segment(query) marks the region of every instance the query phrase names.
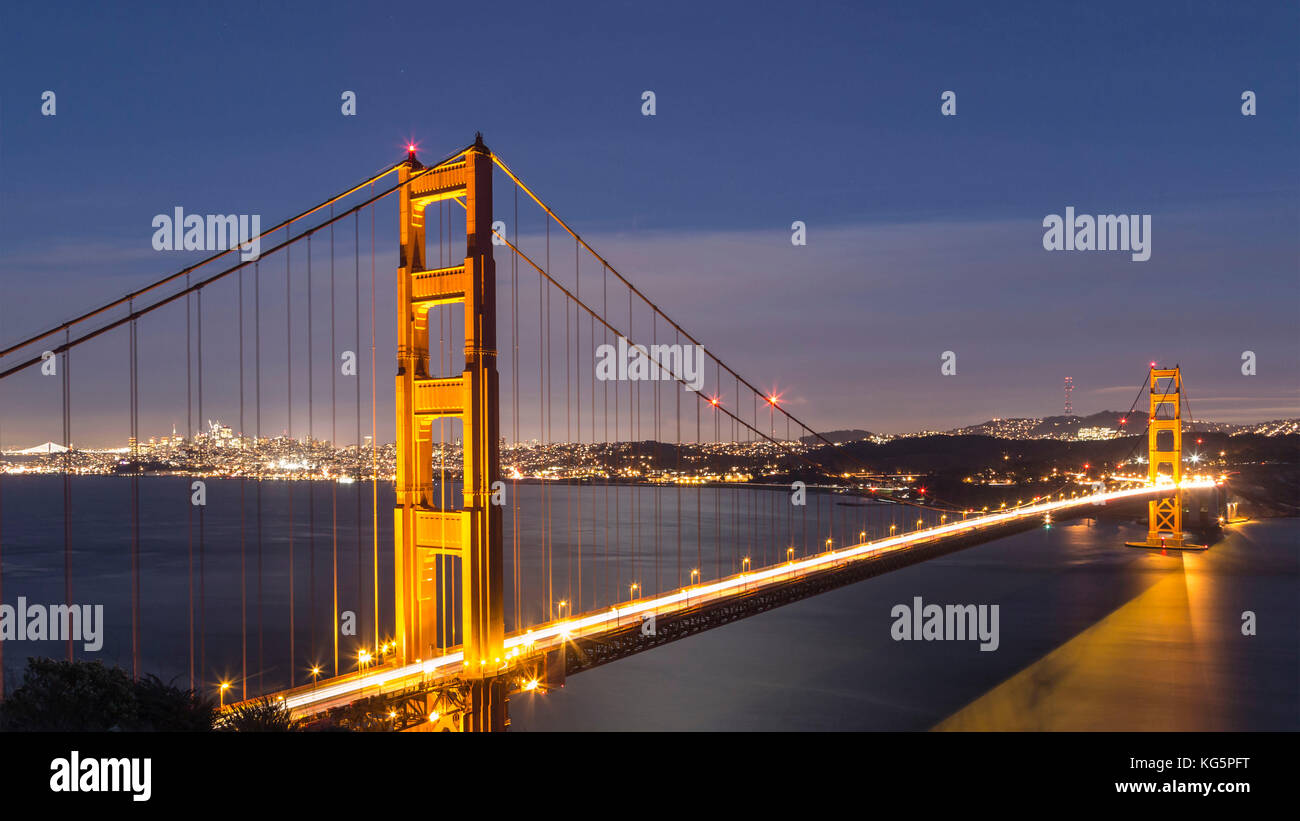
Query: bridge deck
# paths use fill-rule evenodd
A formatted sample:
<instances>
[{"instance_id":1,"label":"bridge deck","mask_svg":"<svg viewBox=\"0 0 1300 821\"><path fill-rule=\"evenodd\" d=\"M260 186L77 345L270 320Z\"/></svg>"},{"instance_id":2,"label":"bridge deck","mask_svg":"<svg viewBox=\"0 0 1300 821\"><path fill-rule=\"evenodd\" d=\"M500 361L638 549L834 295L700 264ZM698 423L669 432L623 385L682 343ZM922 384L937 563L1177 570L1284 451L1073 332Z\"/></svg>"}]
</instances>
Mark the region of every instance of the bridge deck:
<instances>
[{"instance_id":1,"label":"bridge deck","mask_svg":"<svg viewBox=\"0 0 1300 821\"><path fill-rule=\"evenodd\" d=\"M1107 502L1137 499L1168 494L1174 489L1169 484L1112 491L1032 505L846 547L629 602L619 606L547 623L507 637L500 672L508 672L520 662L564 647L567 672L578 672L655 646L889 570L1033 526L1049 513L1063 519L1079 516ZM455 648L440 657L405 665L389 663L275 694L299 717L311 716L370 696L453 683L463 673L461 650ZM1184 480L1183 490L1213 487L1213 479ZM654 617L654 633L642 632L642 621Z\"/></svg>"}]
</instances>

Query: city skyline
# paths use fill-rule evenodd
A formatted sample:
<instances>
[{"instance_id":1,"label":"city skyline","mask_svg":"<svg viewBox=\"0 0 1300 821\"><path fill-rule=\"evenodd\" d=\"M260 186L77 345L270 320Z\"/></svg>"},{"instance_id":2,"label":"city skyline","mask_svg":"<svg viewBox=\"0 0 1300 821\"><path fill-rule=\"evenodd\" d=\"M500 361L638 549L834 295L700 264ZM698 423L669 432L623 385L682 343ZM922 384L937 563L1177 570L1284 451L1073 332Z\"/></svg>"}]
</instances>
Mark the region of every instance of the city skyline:
<instances>
[{"instance_id":1,"label":"city skyline","mask_svg":"<svg viewBox=\"0 0 1300 821\"><path fill-rule=\"evenodd\" d=\"M1124 413L1109 408L1092 412L1050 415L1041 417L1019 416L994 417L984 421L940 430L919 428L896 433L881 431L864 431L882 439L905 438L933 435L955 435L984 434L1007 439L1044 437L1022 436L1019 428L1030 428L1046 419L1067 418L1085 419L1101 415ZM1235 432L1251 432L1269 436L1300 432L1300 418L1276 418L1237 423L1208 419L1196 420L1196 427L1202 430L1229 430ZM174 422L170 433L144 433L139 440L141 444L157 442L164 443L170 438L184 441L214 436L212 431L222 428L233 433L234 440L241 438L241 432L217 419L208 419L208 434L197 426L192 436L186 436ZM286 439L299 442L335 443L329 437L318 435L310 436L304 433L290 437L286 430L262 433L261 440ZM129 450L129 438L116 444L106 440L87 445L74 439L70 444L73 449L96 450L105 452ZM63 447L53 439L25 446L16 445L5 440L0 427L0 454L14 454L46 446ZM584 440L528 438L513 439L501 437L506 446L535 444L547 442L558 444L581 444ZM1080 427L1080 430L1110 431L1110 438L1137 435L1142 431L1103 427ZM340 450L356 446L359 441L342 436L336 442ZM363 432L359 443L368 447L372 435ZM250 441L257 438L253 433L244 431L242 437ZM381 446L394 444L392 439L385 440L381 437L377 442ZM652 438L619 440L625 442L656 441ZM449 445L459 443L459 438L443 440ZM831 434L839 431L819 430L819 434ZM778 435L775 441L793 441ZM859 427L842 430L865 430ZM1006 429L998 431L999 423Z\"/></svg>"}]
</instances>

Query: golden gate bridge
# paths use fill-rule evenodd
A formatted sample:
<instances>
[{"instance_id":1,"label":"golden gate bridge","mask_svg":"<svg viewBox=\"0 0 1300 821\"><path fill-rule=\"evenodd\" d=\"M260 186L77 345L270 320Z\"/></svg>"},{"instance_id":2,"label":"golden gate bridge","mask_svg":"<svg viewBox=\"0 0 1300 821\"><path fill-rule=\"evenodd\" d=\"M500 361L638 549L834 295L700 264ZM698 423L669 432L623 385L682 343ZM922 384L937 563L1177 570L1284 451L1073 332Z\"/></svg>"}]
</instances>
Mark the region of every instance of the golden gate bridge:
<instances>
[{"instance_id":1,"label":"golden gate bridge","mask_svg":"<svg viewBox=\"0 0 1300 821\"><path fill-rule=\"evenodd\" d=\"M473 144L426 166L411 147L406 158L260 234L261 256L235 261L233 247L0 350L0 395L50 393L37 380L56 374L61 422L60 478L62 525L64 599L73 604L78 501L74 416L78 404L104 417L106 396L74 390L73 366L101 372L112 358L125 373L127 448L115 474L130 484L130 501L120 526L130 603L132 672L141 676L147 630L143 541L152 540L185 557L186 668L191 688L219 694L224 705L267 697L301 717L325 717L359 702L372 706L391 729L505 730L510 696L560 686L566 676L861 579L1050 521L1088 514L1107 502L1147 500L1151 524L1146 546L1182 548L1182 492L1215 487L1213 478L1181 475L1182 385L1178 368L1150 369L1149 475L1080 494L1059 487L1008 508L978 511L929 497L883 507L791 504L791 477L837 477L846 454L793 413L777 392L756 387L672 318L599 253L477 137ZM204 474L237 483L237 510L220 526L188 482L166 502L184 509L185 534L152 534L142 504L149 447L141 442L141 416L161 416L145 382L165 382L144 360L181 349L172 335L153 347L141 342L150 322L184 311L185 443L215 406L238 416L238 433L225 442L231 466ZM390 544L378 419L375 226L377 205L395 203L398 220L395 424ZM229 584L234 566L209 567L213 547L238 538L238 650L210 623L209 584ZM303 466L315 480L277 492L267 451L307 444ZM598 380L593 363L601 345L632 350L650 379ZM363 226L369 221L369 407L356 363L363 357ZM347 469L312 467L319 404L329 409L329 448ZM779 489L738 494L708 466L734 460L738 479L770 479ZM353 311L339 323L339 273L351 250ZM681 366L683 345L701 352L703 368L690 379ZM339 396L339 361L351 355L353 396ZM213 373L213 344L223 365L235 350L238 375ZM542 222L520 238L520 202ZM270 498L287 507L287 519L267 528ZM264 397L284 400L284 415L264 419ZM359 612L369 628L345 633L339 624ZM520 470L530 449L548 468ZM329 403L317 400L322 373L329 373ZM236 601L227 588L214 601Z\"/></svg>"}]
</instances>

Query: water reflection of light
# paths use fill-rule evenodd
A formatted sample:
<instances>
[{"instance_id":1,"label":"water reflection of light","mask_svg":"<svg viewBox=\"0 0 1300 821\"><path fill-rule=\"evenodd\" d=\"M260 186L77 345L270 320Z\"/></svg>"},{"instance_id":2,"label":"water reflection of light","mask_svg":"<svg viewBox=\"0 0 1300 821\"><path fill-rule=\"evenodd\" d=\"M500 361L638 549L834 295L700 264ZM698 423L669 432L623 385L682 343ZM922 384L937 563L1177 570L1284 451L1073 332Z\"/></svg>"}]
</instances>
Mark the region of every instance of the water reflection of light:
<instances>
[{"instance_id":1,"label":"water reflection of light","mask_svg":"<svg viewBox=\"0 0 1300 821\"><path fill-rule=\"evenodd\" d=\"M1143 589L1113 611L936 726L940 730L1076 731L1093 730L1159 731L1228 729L1232 723L1231 696L1215 632L1223 629L1215 620L1223 616L1216 602L1216 588L1205 566L1215 557L1201 552L1168 551L1167 556L1152 551L1139 557L1132 569Z\"/></svg>"}]
</instances>

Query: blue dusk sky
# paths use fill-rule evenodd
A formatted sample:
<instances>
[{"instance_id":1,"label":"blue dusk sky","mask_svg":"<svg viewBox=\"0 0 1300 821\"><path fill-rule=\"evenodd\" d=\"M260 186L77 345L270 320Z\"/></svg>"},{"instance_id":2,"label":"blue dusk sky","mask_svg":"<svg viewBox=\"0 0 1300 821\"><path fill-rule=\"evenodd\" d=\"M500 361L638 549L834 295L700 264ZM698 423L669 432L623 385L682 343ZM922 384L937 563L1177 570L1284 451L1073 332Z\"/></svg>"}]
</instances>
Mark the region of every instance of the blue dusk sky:
<instances>
[{"instance_id":1,"label":"blue dusk sky","mask_svg":"<svg viewBox=\"0 0 1300 821\"><path fill-rule=\"evenodd\" d=\"M692 3L5 3L0 10L0 341L11 342L183 267L194 256L151 248L156 213L260 213L265 228L400 159L412 138L427 161L464 147L476 133L617 267L709 349L819 429L854 427L894 433L1061 412L1063 377L1073 377L1075 411L1127 410L1151 360L1181 365L1197 417L1236 423L1300 415L1300 88L1300 13L1295 3ZM1122 251L1045 251L1043 219L1070 207L1080 214L1150 214L1150 260L1139 263ZM60 438L56 382L26 375L0 383L0 442L7 447ZM119 441L125 415L121 374L77 353L75 429L87 444ZM377 366L381 438L390 438L396 211L379 209L378 218ZM150 366L144 394L181 398L142 421L142 434L163 433L184 409L184 371ZM207 361L229 359L228 312L213 295ZM150 351L184 344L164 332L185 317L174 313L141 334ZM219 385L211 385L205 416L233 414ZM263 413L285 415L284 399L268 389ZM941 352L956 353L957 375L940 375ZM355 91L357 116L342 116L340 94ZM940 93L956 92L956 116L942 116ZM807 245L791 245L791 223L806 223ZM42 92L56 92L56 116L42 116ZM126 354L124 334L104 336L120 361ZM498 180L497 215L508 216L507 188ZM644 90L655 92L656 115L642 116ZM1243 351L1255 353L1256 375L1241 374ZM1243 116L1243 91L1254 91L1257 114ZM369 298L368 224L361 285ZM519 228L536 246L538 218Z\"/></svg>"}]
</instances>

